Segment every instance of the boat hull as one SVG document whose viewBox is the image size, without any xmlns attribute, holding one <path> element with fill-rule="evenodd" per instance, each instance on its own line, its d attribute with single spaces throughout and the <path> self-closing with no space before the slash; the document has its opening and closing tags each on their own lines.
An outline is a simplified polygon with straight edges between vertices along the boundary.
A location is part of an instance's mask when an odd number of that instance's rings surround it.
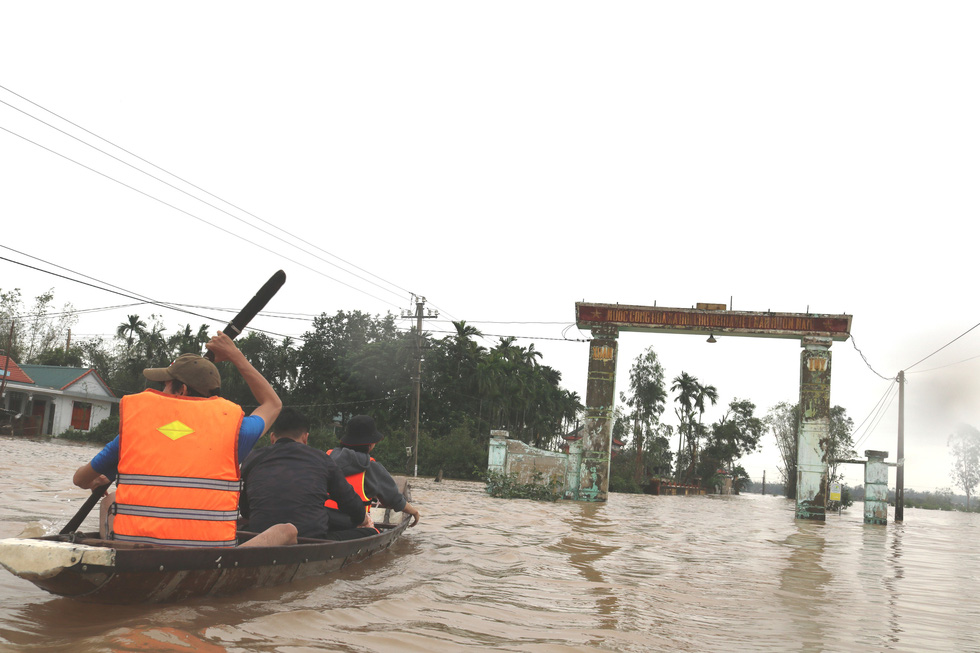
<svg viewBox="0 0 980 653">
<path fill-rule="evenodd" d="M 342 541 L 329 541 L 301 538 L 298 544 L 278 547 L 184 548 L 106 542 L 84 534 L 48 536 L 34 540 L 0 541 L 0 562 L 13 573 L 54 594 L 88 602 L 121 604 L 171 602 L 196 597 L 234 594 L 252 588 L 274 586 L 305 578 L 327 575 L 386 549 L 403 533 L 410 519 L 395 525 L 379 523 L 380 534 L 369 537 Z M 7 550 L 32 542 L 55 543 L 55 549 L 61 549 L 62 561 L 28 564 L 9 564 Z M 111 561 L 104 554 L 107 547 L 112 549 Z M 252 534 L 240 533 L 245 539 Z"/>
</svg>

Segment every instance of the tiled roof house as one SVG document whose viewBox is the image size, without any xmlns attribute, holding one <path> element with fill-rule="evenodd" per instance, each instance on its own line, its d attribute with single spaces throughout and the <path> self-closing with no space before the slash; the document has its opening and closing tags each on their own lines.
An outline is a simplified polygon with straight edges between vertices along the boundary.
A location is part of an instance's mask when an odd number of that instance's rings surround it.
<svg viewBox="0 0 980 653">
<path fill-rule="evenodd" d="M 38 365 L 20 365 L 5 356 L 0 355 L 0 382 L 3 386 L 3 395 L 0 399 L 0 405 L 5 411 L 14 432 L 29 435 L 57 435 L 71 428 L 79 430 L 89 430 L 110 415 L 112 405 L 119 401 L 94 369 Z"/>
</svg>

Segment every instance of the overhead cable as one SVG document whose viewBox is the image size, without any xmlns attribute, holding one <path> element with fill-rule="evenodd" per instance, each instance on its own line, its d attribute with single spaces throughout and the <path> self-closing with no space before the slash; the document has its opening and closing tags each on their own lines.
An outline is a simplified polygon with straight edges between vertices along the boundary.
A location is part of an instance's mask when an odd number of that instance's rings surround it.
<svg viewBox="0 0 980 653">
<path fill-rule="evenodd" d="M 854 348 L 859 354 L 867 366 L 874 374 L 878 376 L 882 379 L 891 381 L 895 380 L 895 377 L 887 377 L 883 375 L 878 372 L 872 367 L 863 353 L 857 346 L 853 333 L 849 333 L 850 339 Z"/>
<path fill-rule="evenodd" d="M 854 445 L 856 446 L 868 438 L 875 430 L 887 413 L 888 408 L 890 408 L 897 394 L 892 392 L 889 396 L 888 403 L 882 406 L 881 410 L 879 412 L 875 421 L 869 428 L 865 436 L 857 443 Z"/>
<path fill-rule="evenodd" d="M 863 435 L 858 438 L 854 443 L 855 449 L 872 434 L 894 399 L 894 393 L 897 386 L 891 382 L 871 412 L 862 422 L 854 432 L 857 433 L 864 424 L 870 420 Z"/>
<path fill-rule="evenodd" d="M 918 374 L 930 372 L 950 367 L 974 360 L 980 357 L 980 355 L 976 355 L 965 359 L 944 365 L 939 366 L 922 370 L 918 370 L 908 373 L 914 374 Z"/>
<path fill-rule="evenodd" d="M 139 300 L 145 299 L 125 291 L 114 290 L 76 279 L 15 260 L 0 256 L 0 260 L 5 261 L 40 272 L 107 292 L 131 299 Z M 159 307 L 191 315 L 220 323 L 221 319 L 180 308 L 161 302 L 146 297 L 145 302 Z M 282 334 L 252 327 L 250 325 L 251 330 L 279 337 L 287 337 Z M 1 245 L 4 249 L 11 249 Z"/>
<path fill-rule="evenodd" d="M 954 338 L 925 357 L 921 359 L 912 365 L 909 366 L 903 369 L 907 371 L 933 356 L 977 328 L 980 327 L 980 323 L 977 323 L 955 338 Z"/>
<path fill-rule="evenodd" d="M 1 130 L 32 144 L 129 189 L 223 232 L 250 244 L 278 257 L 286 260 L 317 274 L 389 305 L 398 307 L 398 305 L 383 299 L 313 268 L 272 250 L 241 235 L 212 223 L 205 219 L 166 201 L 82 163 L 0 125 Z"/>
<path fill-rule="evenodd" d="M 881 404 L 883 403 L 889 392 L 891 392 L 894 387 L 890 382 L 885 391 L 868 414 L 857 427 L 853 428 L 852 435 L 856 435 L 861 429 L 876 412 Z"/>
<path fill-rule="evenodd" d="M 320 247 L 214 194 L 134 153 L 21 95 L 4 86 L 0 85 L 4 90 L 94 137 L 199 191 L 285 234 L 389 285 L 406 294 L 413 293 Z M 297 246 L 246 221 L 241 218 L 174 185 L 59 128 L 1 99 L 0 102 L 45 125 L 111 158 L 223 213 L 257 230 L 341 270 L 355 277 L 393 294 L 399 294 L 372 281 L 364 278 Z"/>
</svg>

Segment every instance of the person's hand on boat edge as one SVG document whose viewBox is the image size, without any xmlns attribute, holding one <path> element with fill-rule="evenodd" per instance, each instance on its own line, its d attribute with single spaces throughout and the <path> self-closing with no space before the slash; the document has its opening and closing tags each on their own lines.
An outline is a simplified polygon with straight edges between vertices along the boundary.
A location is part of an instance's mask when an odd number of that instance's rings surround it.
<svg viewBox="0 0 980 653">
<path fill-rule="evenodd" d="M 412 519 L 412 523 L 408 527 L 413 527 L 419 522 L 420 518 L 420 514 L 418 510 L 410 503 L 406 503 L 406 505 L 402 512 L 411 515 Z"/>
<path fill-rule="evenodd" d="M 357 528 L 375 528 L 373 520 L 368 509 L 365 512 L 365 518 L 363 522 Z"/>
</svg>

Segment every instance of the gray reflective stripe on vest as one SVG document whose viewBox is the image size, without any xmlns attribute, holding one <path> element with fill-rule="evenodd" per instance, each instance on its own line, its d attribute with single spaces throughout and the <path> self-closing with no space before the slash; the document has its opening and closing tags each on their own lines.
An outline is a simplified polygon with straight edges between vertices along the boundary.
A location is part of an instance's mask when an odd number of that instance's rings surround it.
<svg viewBox="0 0 980 653">
<path fill-rule="evenodd" d="M 238 509 L 226 511 L 179 508 L 171 508 L 152 506 L 146 506 L 115 503 L 115 514 L 142 517 L 215 521 L 237 521 Z"/>
<path fill-rule="evenodd" d="M 133 474 L 118 474 L 118 483 L 123 484 L 189 488 L 230 491 L 239 492 L 241 488 L 241 480 L 230 481 L 202 478 L 191 478 L 149 475 Z"/>
<path fill-rule="evenodd" d="M 140 543 L 149 543 L 167 545 L 190 547 L 233 547 L 237 545 L 237 540 L 221 541 L 217 542 L 194 540 L 168 539 L 159 538 L 114 534 L 112 540 Z"/>
</svg>

